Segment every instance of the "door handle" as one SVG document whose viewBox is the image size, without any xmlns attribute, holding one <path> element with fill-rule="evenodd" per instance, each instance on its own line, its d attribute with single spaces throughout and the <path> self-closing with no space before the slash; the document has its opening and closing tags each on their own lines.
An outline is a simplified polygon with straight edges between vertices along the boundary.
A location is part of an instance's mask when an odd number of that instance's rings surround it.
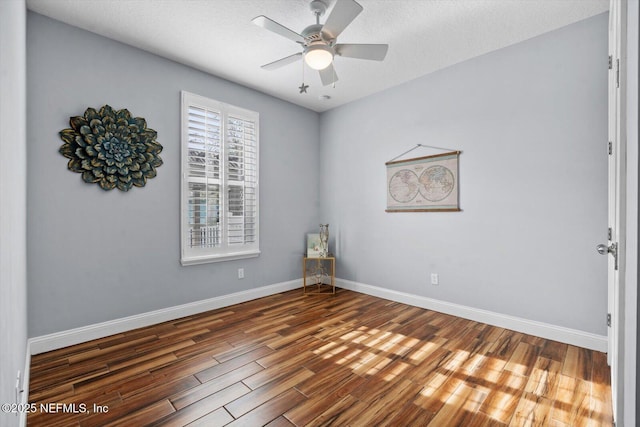
<svg viewBox="0 0 640 427">
<path fill-rule="evenodd" d="M 609 253 L 613 255 L 615 262 L 615 268 L 617 271 L 618 267 L 618 260 L 617 247 L 617 243 L 612 243 L 612 244 L 608 246 L 605 244 L 600 244 L 596 246 L 596 249 L 600 255 L 605 255 Z"/>
<path fill-rule="evenodd" d="M 605 255 L 608 253 L 615 253 L 615 248 L 616 244 L 614 243 L 609 246 L 605 244 L 601 244 L 597 245 L 596 249 L 600 255 Z"/>
</svg>

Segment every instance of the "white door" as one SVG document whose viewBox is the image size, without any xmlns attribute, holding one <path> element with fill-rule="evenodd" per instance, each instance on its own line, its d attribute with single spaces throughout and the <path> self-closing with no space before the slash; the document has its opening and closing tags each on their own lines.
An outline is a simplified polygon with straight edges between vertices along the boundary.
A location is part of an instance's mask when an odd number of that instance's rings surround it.
<svg viewBox="0 0 640 427">
<path fill-rule="evenodd" d="M 609 112 L 608 121 L 608 150 L 609 154 L 608 171 L 608 243 L 598 245 L 597 250 L 602 254 L 607 256 L 608 262 L 608 347 L 607 360 L 611 368 L 611 386 L 614 417 L 617 412 L 618 404 L 618 382 L 620 327 L 622 323 L 620 306 L 621 288 L 624 282 L 620 274 L 623 269 L 624 252 L 625 248 L 625 208 L 624 204 L 625 196 L 625 148 L 621 112 L 621 100 L 620 78 L 623 25 L 623 4 L 618 0 L 610 0 L 609 36 L 609 79 L 608 108 Z"/>
</svg>

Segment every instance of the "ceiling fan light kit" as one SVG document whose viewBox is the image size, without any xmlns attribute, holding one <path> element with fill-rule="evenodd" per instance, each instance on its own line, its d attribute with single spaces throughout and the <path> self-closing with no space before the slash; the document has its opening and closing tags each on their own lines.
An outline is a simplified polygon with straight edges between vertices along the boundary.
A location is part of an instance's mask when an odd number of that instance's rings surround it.
<svg viewBox="0 0 640 427">
<path fill-rule="evenodd" d="M 262 15 L 255 18 L 251 21 L 259 26 L 291 40 L 302 46 L 302 51 L 261 66 L 266 70 L 274 70 L 296 61 L 302 57 L 309 67 L 319 72 L 323 86 L 334 84 L 338 78 L 332 63 L 335 55 L 352 58 L 381 61 L 385 58 L 388 48 L 388 44 L 336 44 L 338 37 L 342 32 L 363 10 L 362 6 L 354 0 L 337 0 L 323 26 L 319 21 L 326 11 L 326 4 L 319 0 L 312 0 L 309 7 L 316 18 L 316 23 L 306 27 L 300 34 Z"/>
<path fill-rule="evenodd" d="M 312 44 L 306 48 L 304 56 L 306 64 L 311 68 L 315 70 L 321 70 L 326 68 L 332 63 L 334 55 L 332 48 L 322 43 Z"/>
</svg>

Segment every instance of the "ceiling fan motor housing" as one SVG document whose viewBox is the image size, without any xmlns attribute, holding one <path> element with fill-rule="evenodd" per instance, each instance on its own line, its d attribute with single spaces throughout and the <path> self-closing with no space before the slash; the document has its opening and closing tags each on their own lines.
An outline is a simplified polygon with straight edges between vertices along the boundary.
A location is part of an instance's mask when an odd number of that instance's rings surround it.
<svg viewBox="0 0 640 427">
<path fill-rule="evenodd" d="M 328 42 L 324 38 L 322 32 L 323 24 L 314 24 L 305 28 L 300 34 L 305 40 L 305 45 L 309 45 L 315 42 Z"/>
</svg>

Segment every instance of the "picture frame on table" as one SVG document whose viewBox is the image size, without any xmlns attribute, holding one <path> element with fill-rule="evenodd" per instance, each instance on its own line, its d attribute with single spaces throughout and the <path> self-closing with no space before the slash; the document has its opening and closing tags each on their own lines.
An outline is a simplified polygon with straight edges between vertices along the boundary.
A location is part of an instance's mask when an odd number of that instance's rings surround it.
<svg viewBox="0 0 640 427">
<path fill-rule="evenodd" d="M 309 233 L 307 234 L 306 257 L 311 258 L 320 257 L 321 253 L 321 241 L 319 233 Z"/>
</svg>

